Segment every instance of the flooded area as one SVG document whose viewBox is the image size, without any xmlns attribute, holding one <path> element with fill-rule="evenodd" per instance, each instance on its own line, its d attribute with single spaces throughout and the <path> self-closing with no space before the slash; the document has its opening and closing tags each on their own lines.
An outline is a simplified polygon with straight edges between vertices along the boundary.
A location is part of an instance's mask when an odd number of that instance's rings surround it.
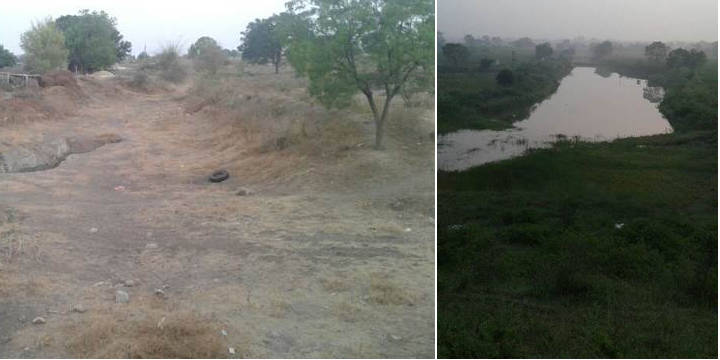
<svg viewBox="0 0 720 360">
<path fill-rule="evenodd" d="M 559 138 L 578 138 L 588 141 L 609 141 L 617 138 L 649 135 L 672 132 L 672 127 L 659 111 L 656 104 L 662 99 L 662 89 L 648 86 L 646 80 L 622 77 L 615 73 L 598 73 L 594 67 L 577 67 L 572 70 L 571 74 L 564 78 L 555 94 L 535 106 L 529 118 L 514 123 L 515 128 L 500 131 L 490 130 L 463 130 L 440 136 L 438 140 L 438 167 L 443 170 L 460 170 L 494 161 L 502 160 L 521 155 L 529 148 L 547 147 Z"/>
</svg>

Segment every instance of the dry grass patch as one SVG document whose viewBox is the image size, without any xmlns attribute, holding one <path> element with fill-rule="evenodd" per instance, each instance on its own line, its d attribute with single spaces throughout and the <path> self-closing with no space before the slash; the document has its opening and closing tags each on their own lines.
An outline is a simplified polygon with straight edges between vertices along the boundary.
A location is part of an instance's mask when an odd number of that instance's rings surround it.
<svg viewBox="0 0 720 360">
<path fill-rule="evenodd" d="M 336 277 L 330 278 L 324 278 L 320 280 L 323 287 L 326 291 L 334 293 L 339 292 L 346 291 L 350 289 L 350 285 L 347 280 L 342 278 Z"/>
<path fill-rule="evenodd" d="M 388 274 L 375 273 L 370 275 L 369 300 L 377 304 L 384 305 L 414 305 L 416 299 L 413 295 L 390 280 Z"/>
<path fill-rule="evenodd" d="M 221 326 L 213 321 L 205 318 L 192 311 L 177 309 L 170 305 L 163 304 L 159 300 L 134 298 L 130 304 L 109 306 L 104 309 L 93 309 L 84 320 L 71 326 L 65 334 L 72 334 L 65 347 L 73 357 L 86 358 L 217 358 L 226 357 L 226 351 L 220 332 Z"/>
<path fill-rule="evenodd" d="M 347 322 L 356 322 L 360 317 L 360 312 L 361 312 L 360 308 L 348 302 L 342 302 L 334 305 L 333 309 L 333 313 L 340 319 Z"/>
</svg>

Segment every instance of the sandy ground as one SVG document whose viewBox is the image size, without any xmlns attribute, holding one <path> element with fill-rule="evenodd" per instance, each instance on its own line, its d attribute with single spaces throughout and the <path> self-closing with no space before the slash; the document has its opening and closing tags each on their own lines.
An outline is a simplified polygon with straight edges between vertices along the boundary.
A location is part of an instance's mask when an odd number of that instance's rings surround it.
<svg viewBox="0 0 720 360">
<path fill-rule="evenodd" d="M 181 102 L 184 90 L 147 95 L 88 79 L 79 82 L 88 97 L 66 117 L 0 127 L 0 143 L 4 146 L 62 136 L 120 135 L 124 141 L 70 156 L 55 169 L 28 173 L 0 174 L 0 357 L 32 357 L 139 356 L 138 340 L 168 335 L 168 328 L 183 320 L 187 324 L 167 346 L 183 355 L 186 348 L 214 347 L 191 356 L 263 357 L 434 357 L 434 299 L 433 140 L 407 137 L 402 129 L 390 130 L 386 151 L 358 147 L 328 156 L 310 156 L 290 149 L 261 153 L 237 143 L 222 145 L 204 112 L 186 115 Z M 217 167 L 230 169 L 231 178 L 215 185 L 205 179 Z M 129 303 L 115 303 L 118 289 L 129 293 Z M 432 132 L 432 111 L 428 109 L 424 125 Z M 242 188 L 252 191 L 248 196 L 235 195 Z M 369 143 L 372 138 L 371 127 L 364 126 Z M 43 317 L 45 324 L 33 324 L 35 317 Z"/>
</svg>

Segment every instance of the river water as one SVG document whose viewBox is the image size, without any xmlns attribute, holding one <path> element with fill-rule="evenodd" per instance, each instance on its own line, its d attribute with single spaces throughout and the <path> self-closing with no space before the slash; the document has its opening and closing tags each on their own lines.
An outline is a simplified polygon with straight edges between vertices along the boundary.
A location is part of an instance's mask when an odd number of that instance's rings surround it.
<svg viewBox="0 0 720 360">
<path fill-rule="evenodd" d="M 521 155 L 529 148 L 548 147 L 560 137 L 577 138 L 588 141 L 606 141 L 618 138 L 659 134 L 672 132 L 672 127 L 659 111 L 657 105 L 662 96 L 662 88 L 647 87 L 647 81 L 633 78 L 622 77 L 615 73 L 599 75 L 593 67 L 575 67 L 569 75 L 562 80 L 556 92 L 549 98 L 536 105 L 528 118 L 514 123 L 514 128 L 500 131 L 488 130 L 463 130 L 440 136 L 438 140 L 438 167 L 443 170 L 460 170 L 490 162 L 506 159 Z"/>
</svg>

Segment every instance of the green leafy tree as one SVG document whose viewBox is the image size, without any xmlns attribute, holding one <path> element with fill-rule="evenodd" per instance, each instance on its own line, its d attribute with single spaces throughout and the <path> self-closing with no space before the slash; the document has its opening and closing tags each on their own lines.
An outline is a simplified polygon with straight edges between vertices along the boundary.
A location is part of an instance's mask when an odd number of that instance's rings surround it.
<svg viewBox="0 0 720 360">
<path fill-rule="evenodd" d="M 429 88 L 432 83 L 430 74 L 434 71 L 434 42 L 435 33 L 434 2 L 430 0 L 295 0 L 288 4 L 289 11 L 303 18 L 309 31 L 294 31 L 287 58 L 299 74 L 308 76 L 310 81 L 309 92 L 327 106 L 347 106 L 358 91 L 364 95 L 373 114 L 376 132 L 375 148 L 382 148 L 383 131 L 392 100 L 403 88 L 405 84 L 416 79 L 426 79 L 425 86 Z M 375 94 L 379 89 L 384 94 L 383 107 L 377 106 Z"/>
<path fill-rule="evenodd" d="M 575 54 L 575 48 L 571 47 L 569 48 L 567 48 L 560 50 L 559 55 L 560 58 L 566 60 L 571 61 Z"/>
<path fill-rule="evenodd" d="M 494 59 L 486 58 L 482 58 L 480 62 L 480 67 L 479 67 L 481 71 L 484 71 L 489 69 L 495 61 Z"/>
<path fill-rule="evenodd" d="M 24 60 L 24 66 L 27 71 L 38 73 L 44 73 L 51 70 L 62 69 L 66 67 L 69 52 L 65 46 L 65 39 L 62 32 L 58 29 L 51 18 L 47 18 L 37 23 L 33 23 L 31 29 L 21 35 L 21 47 L 25 53 Z"/>
<path fill-rule="evenodd" d="M 546 42 L 541 44 L 540 44 L 535 47 L 535 57 L 538 59 L 543 59 L 551 57 L 553 53 L 553 49 L 550 43 Z"/>
<path fill-rule="evenodd" d="M 608 56 L 612 53 L 613 49 L 613 44 L 609 41 L 605 41 L 601 43 L 593 45 L 592 48 L 593 57 L 596 59 L 600 59 L 604 58 Z"/>
<path fill-rule="evenodd" d="M 696 68 L 701 65 L 706 61 L 706 54 L 702 51 L 693 49 L 689 51 L 681 48 L 673 50 L 668 54 L 667 61 L 667 65 L 672 68 L 686 67 L 691 68 Z"/>
<path fill-rule="evenodd" d="M 512 42 L 511 44 L 516 47 L 523 48 L 531 48 L 535 46 L 535 44 L 531 39 L 527 37 L 524 37 L 519 39 Z"/>
<path fill-rule="evenodd" d="M 275 73 L 279 73 L 279 67 L 281 63 L 283 54 L 284 46 L 287 41 L 288 33 L 284 25 L 291 26 L 286 21 L 290 21 L 289 14 L 285 13 L 280 15 L 275 15 L 266 19 L 257 19 L 253 22 L 249 23 L 246 29 L 242 34 L 242 44 L 237 48 L 242 54 L 242 59 L 248 62 L 262 64 L 272 63 L 275 68 Z M 285 23 L 281 23 L 284 19 Z"/>
<path fill-rule="evenodd" d="M 137 55 L 137 60 L 141 60 L 148 59 L 150 57 L 148 53 L 145 51 L 143 51 Z"/>
<path fill-rule="evenodd" d="M 468 48 L 460 44 L 454 43 L 447 43 L 442 49 L 444 56 L 451 62 L 454 67 L 458 67 L 466 62 L 470 55 Z"/>
<path fill-rule="evenodd" d="M 497 83 L 502 86 L 509 86 L 513 84 L 515 80 L 515 78 L 514 74 L 511 70 L 507 69 L 503 69 L 497 74 L 496 79 Z"/>
<path fill-rule="evenodd" d="M 57 27 L 62 30 L 65 37 L 66 46 L 70 52 L 69 69 L 85 72 L 90 72 L 103 69 L 125 58 L 131 51 L 131 42 L 123 41 L 123 37 L 116 28 L 117 20 L 104 12 L 90 11 L 86 9 L 80 11 L 78 15 L 67 15 L 60 17 L 56 20 Z"/>
<path fill-rule="evenodd" d="M 16 64 L 17 60 L 14 54 L 12 54 L 9 50 L 5 49 L 1 44 L 0 46 L 0 68 L 13 66 Z"/>
<path fill-rule="evenodd" d="M 188 50 L 188 57 L 193 58 L 197 57 L 204 49 L 214 47 L 219 47 L 219 46 L 216 40 L 212 38 L 207 36 L 203 36 L 196 40 L 195 44 L 192 44 Z"/>
<path fill-rule="evenodd" d="M 645 56 L 655 62 L 660 62 L 664 61 L 667 56 L 668 50 L 667 46 L 663 43 L 659 41 L 656 41 L 645 47 Z"/>
<path fill-rule="evenodd" d="M 465 44 L 465 46 L 470 47 L 474 46 L 476 44 L 476 40 L 473 35 L 469 34 L 466 34 L 463 39 Z"/>
</svg>

